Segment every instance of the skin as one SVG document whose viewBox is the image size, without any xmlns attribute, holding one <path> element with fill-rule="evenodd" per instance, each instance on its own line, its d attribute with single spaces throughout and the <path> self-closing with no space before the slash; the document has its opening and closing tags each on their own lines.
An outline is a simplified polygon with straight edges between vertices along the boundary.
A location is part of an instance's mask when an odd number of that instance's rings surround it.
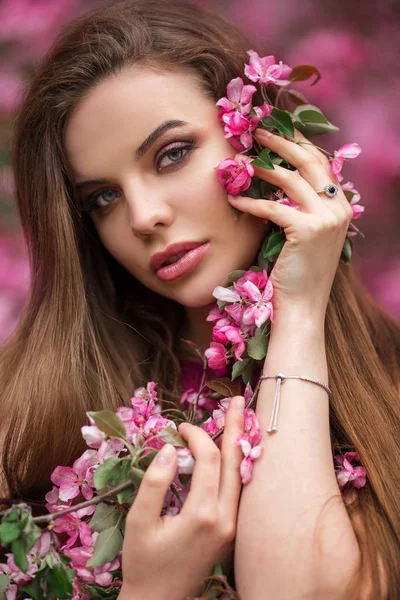
<svg viewBox="0 0 400 600">
<path fill-rule="evenodd" d="M 185 306 L 187 310 L 191 338 L 205 348 L 209 342 L 211 329 L 205 321 L 216 285 L 226 285 L 227 275 L 235 269 L 247 269 L 253 264 L 268 227 L 263 220 L 249 214 L 243 214 L 236 221 L 225 191 L 216 178 L 214 168 L 218 162 L 235 155 L 235 151 L 225 138 L 214 101 L 205 94 L 195 76 L 188 72 L 156 72 L 140 66 L 133 66 L 116 76 L 106 79 L 95 86 L 74 111 L 66 128 L 64 141 L 76 185 L 88 180 L 104 180 L 103 184 L 95 184 L 83 189 L 80 194 L 83 204 L 96 193 L 98 207 L 90 213 L 102 242 L 109 252 L 135 277 L 152 290 Z M 187 241 L 210 241 L 210 249 L 203 261 L 190 273 L 172 282 L 162 282 L 151 270 L 149 263 L 152 254 L 163 250 L 171 243 Z M 134 152 L 158 126 L 169 120 L 184 120 L 187 125 L 171 129 L 159 138 L 138 161 Z M 175 148 L 191 139 L 195 140 L 192 151 Z M 168 145 L 169 154 L 163 154 Z"/>
</svg>

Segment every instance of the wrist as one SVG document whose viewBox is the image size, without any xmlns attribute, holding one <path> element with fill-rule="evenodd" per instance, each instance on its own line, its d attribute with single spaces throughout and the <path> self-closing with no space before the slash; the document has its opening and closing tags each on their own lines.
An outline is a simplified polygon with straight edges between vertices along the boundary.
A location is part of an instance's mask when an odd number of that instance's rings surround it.
<svg viewBox="0 0 400 600">
<path fill-rule="evenodd" d="M 293 305 L 274 307 L 273 322 L 271 322 L 271 331 L 275 329 L 290 328 L 294 328 L 297 330 L 314 332 L 317 330 L 324 330 L 326 311 L 326 306 L 319 306 L 315 304 L 306 303 L 302 304 L 297 303 Z"/>
</svg>

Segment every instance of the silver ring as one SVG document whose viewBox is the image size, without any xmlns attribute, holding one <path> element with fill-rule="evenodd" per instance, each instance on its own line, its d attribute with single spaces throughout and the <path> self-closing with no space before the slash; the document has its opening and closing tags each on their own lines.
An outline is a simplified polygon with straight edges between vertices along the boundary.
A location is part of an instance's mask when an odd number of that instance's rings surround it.
<svg viewBox="0 0 400 600">
<path fill-rule="evenodd" d="M 339 191 L 339 187 L 332 183 L 330 183 L 326 185 L 322 191 L 317 191 L 318 194 L 324 193 L 327 197 L 331 198 L 337 195 L 338 191 Z"/>
</svg>

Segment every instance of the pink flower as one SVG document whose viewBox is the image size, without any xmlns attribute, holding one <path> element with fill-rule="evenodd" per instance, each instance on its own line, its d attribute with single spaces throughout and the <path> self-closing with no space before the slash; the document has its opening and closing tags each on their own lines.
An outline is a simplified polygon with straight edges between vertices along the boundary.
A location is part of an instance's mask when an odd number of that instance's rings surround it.
<svg viewBox="0 0 400 600">
<path fill-rule="evenodd" d="M 232 195 L 238 195 L 249 188 L 251 184 L 251 179 L 254 174 L 254 169 L 251 164 L 244 160 L 237 162 L 236 160 L 228 158 L 219 163 L 216 167 L 217 177 L 228 193 Z"/>
<path fill-rule="evenodd" d="M 248 281 L 252 282 L 258 289 L 263 290 L 268 282 L 268 276 L 265 270 L 258 272 L 252 270 L 248 270 L 241 278 L 237 280 L 234 284 L 235 291 L 239 294 L 241 298 L 248 298 L 248 293 L 245 288 L 244 284 Z"/>
<path fill-rule="evenodd" d="M 98 449 L 105 438 L 105 434 L 96 426 L 94 421 L 92 417 L 87 413 L 88 418 L 90 422 L 90 426 L 83 426 L 81 429 L 82 436 L 85 440 L 87 444 L 90 448 Z"/>
<path fill-rule="evenodd" d="M 337 178 L 340 183 L 343 179 L 343 175 L 342 177 L 341 172 L 345 159 L 353 159 L 357 157 L 361 152 L 360 146 L 356 143 L 350 143 L 342 146 L 336 151 L 334 151 L 334 158 L 330 166 L 331 171 Z"/>
<path fill-rule="evenodd" d="M 218 300 L 225 302 L 237 302 L 241 299 L 239 294 L 234 290 L 221 286 L 217 286 L 214 290 L 212 295 Z"/>
<path fill-rule="evenodd" d="M 245 75 L 251 80 L 255 82 L 260 82 L 265 84 L 272 83 L 279 86 L 285 86 L 291 83 L 287 78 L 291 75 L 292 70 L 289 66 L 282 63 L 281 61 L 277 64 L 273 55 L 266 56 L 261 58 L 258 53 L 250 49 L 248 53 L 250 57 L 249 65 L 245 64 Z"/>
<path fill-rule="evenodd" d="M 81 528 L 84 523 L 82 522 L 77 513 L 72 513 L 55 518 L 53 530 L 57 533 L 67 533 L 69 537 L 65 547 L 69 548 L 73 546 L 77 539 Z"/>
<path fill-rule="evenodd" d="M 209 367 L 214 370 L 219 370 L 224 368 L 228 363 L 227 355 L 227 351 L 225 347 L 221 343 L 211 342 L 210 346 L 205 352 L 205 357 L 207 358 Z"/>
<path fill-rule="evenodd" d="M 189 448 L 180 447 L 176 447 L 177 459 L 177 468 L 178 474 L 192 474 L 194 469 L 195 461 L 191 451 Z"/>
<path fill-rule="evenodd" d="M 360 456 L 355 452 L 347 452 L 343 455 L 335 455 L 334 458 L 335 463 L 340 467 L 337 473 L 337 480 L 340 488 L 341 488 L 348 484 L 356 488 L 360 488 L 366 485 L 366 470 L 360 465 L 355 465 L 354 463 L 360 462 Z"/>
<path fill-rule="evenodd" d="M 259 121 L 266 116 L 270 115 L 274 107 L 270 104 L 264 103 L 263 105 L 259 106 L 254 106 L 253 109 L 256 114 L 256 117 L 258 121 Z"/>
<path fill-rule="evenodd" d="M 261 456 L 263 448 L 259 445 L 261 440 L 260 427 L 257 417 L 253 409 L 245 409 L 244 414 L 244 433 L 239 436 L 234 445 L 240 446 L 244 456 L 240 466 L 240 472 L 243 485 L 247 484 L 251 479 L 253 468 L 253 462 Z M 251 393 L 249 389 L 247 393 Z"/>
<path fill-rule="evenodd" d="M 271 301 L 273 296 L 273 287 L 271 282 L 269 279 L 263 292 L 250 281 L 244 283 L 243 287 L 247 293 L 249 298 L 254 304 L 247 307 L 244 311 L 242 320 L 244 324 L 255 324 L 258 328 L 269 319 L 273 322 L 273 306 Z"/>
<path fill-rule="evenodd" d="M 134 395 L 131 399 L 132 406 L 137 413 L 146 417 L 147 418 L 152 414 L 155 408 L 155 401 L 157 397 L 157 393 L 155 390 L 155 388 L 158 384 L 154 382 L 149 382 L 146 388 L 142 387 L 135 389 Z"/>
<path fill-rule="evenodd" d="M 54 470 L 51 476 L 51 481 L 60 488 L 59 495 L 60 500 L 64 502 L 74 498 L 81 493 L 87 501 L 93 497 L 92 478 L 92 474 L 89 468 L 98 463 L 97 454 L 94 450 L 87 450 L 82 456 L 75 461 L 72 468 L 70 467 L 57 466 Z"/>
<path fill-rule="evenodd" d="M 239 77 L 231 80 L 228 84 L 226 90 L 227 96 L 220 99 L 216 104 L 222 108 L 220 115 L 231 112 L 237 112 L 243 115 L 249 114 L 251 107 L 251 102 L 253 94 L 258 90 L 254 85 L 244 85 L 243 80 Z"/>
<path fill-rule="evenodd" d="M 253 141 L 251 133 L 256 127 L 260 119 L 252 117 L 248 118 L 240 113 L 230 112 L 223 115 L 221 119 L 224 124 L 225 138 L 229 139 L 231 143 L 237 151 L 242 152 L 248 150 L 252 147 Z"/>
<path fill-rule="evenodd" d="M 63 553 L 71 559 L 71 567 L 77 569 L 77 574 L 80 579 L 89 583 L 95 583 L 101 586 L 106 587 L 112 583 L 113 576 L 111 572 L 120 568 L 120 562 L 119 558 L 112 559 L 114 560 L 97 567 L 86 567 L 87 563 L 92 557 L 94 553 L 94 545 L 99 534 L 96 532 L 92 534 L 88 525 L 84 522 L 80 530 L 79 535 L 82 546 L 73 548 L 63 547 Z"/>
<path fill-rule="evenodd" d="M 365 210 L 364 206 L 358 204 L 361 197 L 358 191 L 354 187 L 353 182 L 348 182 L 342 185 L 343 190 L 352 192 L 354 195 L 350 201 L 353 211 L 353 220 L 358 219 Z"/>
<path fill-rule="evenodd" d="M 165 442 L 159 437 L 160 432 L 165 428 L 170 427 L 176 430 L 177 429 L 176 425 L 173 421 L 163 417 L 159 415 L 152 415 L 147 421 L 144 426 L 142 432 L 147 444 L 151 448 L 156 449 L 160 449 L 164 446 Z"/>
<path fill-rule="evenodd" d="M 242 356 L 245 350 L 245 343 L 242 337 L 240 329 L 231 325 L 225 325 L 219 329 L 219 334 L 220 338 L 225 339 L 224 343 L 231 342 L 233 345 L 234 350 L 234 354 L 237 360 L 242 360 L 241 356 Z"/>
</svg>

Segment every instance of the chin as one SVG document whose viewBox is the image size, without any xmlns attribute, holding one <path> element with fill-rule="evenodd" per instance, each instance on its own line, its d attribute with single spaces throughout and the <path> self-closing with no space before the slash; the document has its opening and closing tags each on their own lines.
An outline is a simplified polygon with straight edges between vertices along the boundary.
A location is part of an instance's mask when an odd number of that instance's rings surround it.
<svg viewBox="0 0 400 600">
<path fill-rule="evenodd" d="M 203 307 L 210 306 L 216 301 L 212 294 L 214 286 L 212 290 L 206 290 L 190 289 L 185 293 L 179 294 L 174 298 L 177 302 L 185 307 L 190 308 L 199 308 Z"/>
</svg>

